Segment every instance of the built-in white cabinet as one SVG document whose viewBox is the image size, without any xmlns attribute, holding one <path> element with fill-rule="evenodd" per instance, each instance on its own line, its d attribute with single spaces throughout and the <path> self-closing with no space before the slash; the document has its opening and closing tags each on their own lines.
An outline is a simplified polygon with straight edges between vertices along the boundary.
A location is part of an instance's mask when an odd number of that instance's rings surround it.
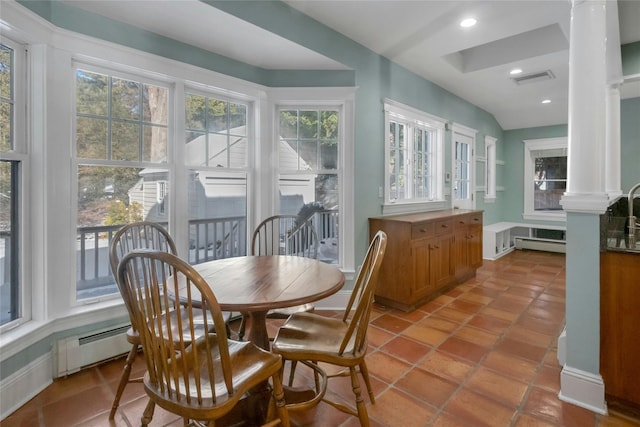
<svg viewBox="0 0 640 427">
<path fill-rule="evenodd" d="M 516 249 L 526 249 L 543 250 L 553 252 L 564 252 L 565 246 L 565 235 L 566 227 L 563 225 L 548 225 L 506 222 L 501 222 L 489 225 L 483 227 L 483 259 L 495 260 Z"/>
</svg>

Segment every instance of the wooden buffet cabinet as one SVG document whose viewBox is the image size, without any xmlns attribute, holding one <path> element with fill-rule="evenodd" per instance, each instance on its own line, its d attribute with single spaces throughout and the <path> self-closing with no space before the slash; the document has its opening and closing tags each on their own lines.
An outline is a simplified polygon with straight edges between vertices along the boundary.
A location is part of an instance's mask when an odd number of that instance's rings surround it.
<svg viewBox="0 0 640 427">
<path fill-rule="evenodd" d="M 370 240 L 378 230 L 383 230 L 388 236 L 387 246 L 375 294 L 376 302 L 405 311 L 409 311 L 440 294 L 451 286 L 461 283 L 474 276 L 477 268 L 482 265 L 482 211 L 453 209 L 440 211 L 369 218 Z"/>
</svg>

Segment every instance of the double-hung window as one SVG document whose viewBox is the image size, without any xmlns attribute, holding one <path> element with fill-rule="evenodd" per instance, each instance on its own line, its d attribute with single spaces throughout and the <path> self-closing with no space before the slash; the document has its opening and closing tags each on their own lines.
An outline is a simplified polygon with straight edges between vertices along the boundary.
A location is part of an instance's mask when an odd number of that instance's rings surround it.
<svg viewBox="0 0 640 427">
<path fill-rule="evenodd" d="M 88 300 L 119 293 L 109 269 L 108 248 L 112 235 L 124 224 L 141 220 L 154 221 L 167 224 L 166 208 L 169 195 L 168 140 L 168 123 L 169 89 L 166 85 L 138 76 L 125 75 L 80 64 L 75 70 L 75 138 L 74 163 L 77 177 L 76 300 Z M 158 184 L 162 186 L 161 195 Z"/>
<path fill-rule="evenodd" d="M 341 193 L 343 162 L 342 156 L 344 141 L 343 106 L 298 106 L 289 105 L 278 107 L 278 137 L 277 145 L 279 180 L 278 202 L 280 214 L 295 214 L 312 223 L 318 235 L 319 243 L 318 258 L 326 263 L 340 264 L 341 235 L 339 226 L 341 214 Z"/>
<path fill-rule="evenodd" d="M 23 309 L 27 309 L 22 274 L 22 218 L 25 218 L 24 189 L 24 173 L 27 157 L 24 127 L 25 97 L 24 93 L 26 52 L 24 47 L 4 37 L 0 44 L 0 325 L 9 324 L 21 318 L 26 314 Z"/>
<path fill-rule="evenodd" d="M 443 137 L 445 124 L 443 120 L 407 106 L 387 100 L 385 106 L 385 185 L 384 193 L 385 199 L 385 211 L 401 211 L 390 206 L 397 205 L 404 205 L 406 209 L 419 209 L 435 202 L 444 202 L 443 177 L 444 173 L 443 160 Z"/>
<path fill-rule="evenodd" d="M 566 190 L 567 180 L 567 138 L 549 138 L 548 139 L 524 140 L 524 218 L 536 220 L 565 220 L 565 214 L 560 203 L 561 198 Z"/>
<path fill-rule="evenodd" d="M 234 99 L 228 99 L 220 95 L 188 89 L 185 96 L 185 161 L 187 169 L 187 182 L 189 234 L 189 261 L 194 264 L 210 260 L 243 255 L 247 254 L 247 224 L 248 186 L 250 170 L 250 153 L 253 147 L 250 129 L 250 103 Z"/>
</svg>

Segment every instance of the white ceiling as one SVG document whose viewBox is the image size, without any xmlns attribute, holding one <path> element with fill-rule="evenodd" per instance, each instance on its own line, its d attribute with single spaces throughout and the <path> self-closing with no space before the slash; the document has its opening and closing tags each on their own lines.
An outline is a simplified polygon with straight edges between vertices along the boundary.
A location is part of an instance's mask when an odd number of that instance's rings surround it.
<svg viewBox="0 0 640 427">
<path fill-rule="evenodd" d="M 318 21 L 491 113 L 504 129 L 531 127 L 567 123 L 570 2 L 566 0 L 469 0 L 285 0 L 288 4 Z M 268 69 L 346 69 L 343 65 L 283 38 L 196 0 L 128 0 L 125 8 L 120 0 L 64 0 L 69 4 L 250 64 Z M 640 0 L 618 0 L 621 44 L 640 41 Z M 517 66 L 523 70 L 522 75 L 550 70 L 555 78 L 517 85 L 511 78 L 508 71 Z M 621 89 L 622 98 L 640 97 L 640 81 L 624 83 Z M 459 28 L 458 22 L 469 15 L 479 20 L 476 26 L 466 29 Z M 541 105 L 542 99 L 550 99 L 552 103 Z"/>
</svg>

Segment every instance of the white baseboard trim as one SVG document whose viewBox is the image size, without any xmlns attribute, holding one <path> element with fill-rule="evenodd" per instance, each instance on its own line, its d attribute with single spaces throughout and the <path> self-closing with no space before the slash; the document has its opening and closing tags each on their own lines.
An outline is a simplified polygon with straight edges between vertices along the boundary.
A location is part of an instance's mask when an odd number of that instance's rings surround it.
<svg viewBox="0 0 640 427">
<path fill-rule="evenodd" d="M 597 413 L 607 415 L 607 408 L 605 398 L 605 392 L 603 380 L 601 376 L 564 365 L 561 374 L 561 390 L 558 396 L 560 400 L 576 405 Z"/>
<path fill-rule="evenodd" d="M 2 420 L 11 414 L 51 384 L 53 380 L 53 368 L 52 353 L 47 353 L 11 375 L 0 382 L 0 420 Z"/>
<path fill-rule="evenodd" d="M 315 309 L 320 310 L 344 310 L 348 303 L 349 299 L 351 295 L 351 290 L 342 290 L 332 295 L 314 303 Z"/>
</svg>

